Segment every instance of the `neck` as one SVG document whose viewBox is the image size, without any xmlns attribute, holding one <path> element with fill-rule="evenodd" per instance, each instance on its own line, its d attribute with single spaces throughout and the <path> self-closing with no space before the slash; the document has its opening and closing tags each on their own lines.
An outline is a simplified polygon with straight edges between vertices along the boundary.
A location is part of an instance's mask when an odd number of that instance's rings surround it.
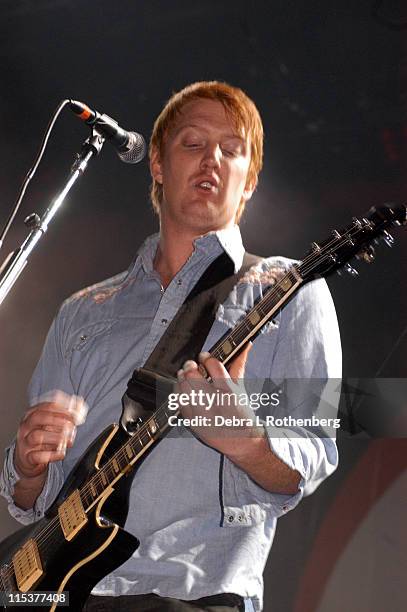
<svg viewBox="0 0 407 612">
<path fill-rule="evenodd" d="M 160 231 L 160 237 L 156 255 L 154 261 L 154 268 L 160 276 L 163 287 L 167 287 L 168 285 L 187 261 L 193 252 L 194 248 L 194 240 L 202 234 L 187 233 L 183 230 L 182 232 L 172 231 L 168 231 L 161 224 Z"/>
</svg>

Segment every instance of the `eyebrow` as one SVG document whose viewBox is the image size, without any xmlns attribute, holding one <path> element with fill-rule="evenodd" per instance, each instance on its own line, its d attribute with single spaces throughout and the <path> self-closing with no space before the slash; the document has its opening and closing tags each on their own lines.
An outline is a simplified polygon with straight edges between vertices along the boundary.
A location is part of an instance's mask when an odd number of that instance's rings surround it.
<svg viewBox="0 0 407 612">
<path fill-rule="evenodd" d="M 178 135 L 182 130 L 189 128 L 195 128 L 207 131 L 206 127 L 201 125 L 190 123 L 187 124 L 181 125 L 181 126 L 174 130 L 174 136 Z M 244 143 L 247 141 L 242 137 L 237 134 L 233 133 L 230 134 L 225 134 L 224 137 L 232 139 L 236 139 Z"/>
</svg>

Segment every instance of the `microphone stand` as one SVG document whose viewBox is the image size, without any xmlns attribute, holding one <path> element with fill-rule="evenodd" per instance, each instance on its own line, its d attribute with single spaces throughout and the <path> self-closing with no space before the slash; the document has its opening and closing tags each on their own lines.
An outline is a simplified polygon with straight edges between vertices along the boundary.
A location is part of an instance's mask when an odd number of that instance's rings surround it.
<svg viewBox="0 0 407 612">
<path fill-rule="evenodd" d="M 50 222 L 62 204 L 66 196 L 81 175 L 83 175 L 91 158 L 99 154 L 105 141 L 105 137 L 94 127 L 90 136 L 83 144 L 81 152 L 77 155 L 69 177 L 61 192 L 47 209 L 41 219 L 37 213 L 30 214 L 24 221 L 25 225 L 31 229 L 30 233 L 19 248 L 12 252 L 7 256 L 0 269 L 0 304 L 2 303 L 28 262 L 28 258 L 36 246 L 47 230 Z"/>
</svg>

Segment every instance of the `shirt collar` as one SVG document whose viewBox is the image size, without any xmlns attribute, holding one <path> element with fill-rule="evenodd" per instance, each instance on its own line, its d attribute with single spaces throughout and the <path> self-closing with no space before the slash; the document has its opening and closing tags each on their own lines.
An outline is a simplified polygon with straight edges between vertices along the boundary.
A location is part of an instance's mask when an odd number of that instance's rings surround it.
<svg viewBox="0 0 407 612">
<path fill-rule="evenodd" d="M 214 253 L 219 254 L 224 250 L 229 256 L 234 264 L 234 269 L 235 273 L 239 270 L 242 264 L 244 253 L 244 248 L 239 227 L 235 225 L 231 227 L 210 232 L 194 240 L 194 251 L 193 255 L 198 252 L 205 256 L 213 256 Z M 140 247 L 137 258 L 131 265 L 129 271 L 129 275 L 132 275 L 141 265 L 147 275 L 154 273 L 153 263 L 159 240 L 159 232 L 148 237 Z"/>
</svg>

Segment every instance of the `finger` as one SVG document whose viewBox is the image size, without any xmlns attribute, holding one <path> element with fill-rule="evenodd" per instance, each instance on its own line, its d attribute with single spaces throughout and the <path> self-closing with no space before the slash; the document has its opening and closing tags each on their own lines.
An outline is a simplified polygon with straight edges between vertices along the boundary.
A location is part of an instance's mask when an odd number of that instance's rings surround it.
<svg viewBox="0 0 407 612">
<path fill-rule="evenodd" d="M 33 450 L 27 455 L 27 459 L 30 465 L 34 467 L 38 467 L 42 465 L 46 465 L 51 462 L 60 461 L 65 458 L 65 452 L 56 450 Z"/>
<path fill-rule="evenodd" d="M 198 358 L 200 363 L 205 369 L 208 373 L 214 384 L 216 388 L 220 389 L 221 391 L 230 392 L 230 375 L 229 373 L 220 361 L 210 355 L 210 353 L 205 352 L 201 352 Z"/>
<path fill-rule="evenodd" d="M 182 369 L 178 371 L 177 376 L 182 392 L 189 393 L 193 390 L 204 393 L 214 391 L 210 380 L 206 377 L 204 377 L 197 363 L 193 361 L 186 361 Z"/>
<path fill-rule="evenodd" d="M 232 360 L 229 370 L 229 374 L 236 384 L 238 379 L 243 379 L 245 371 L 246 363 L 251 349 L 253 345 L 253 342 L 248 342 L 244 348 L 238 356 Z"/>
<path fill-rule="evenodd" d="M 73 439 L 75 429 L 73 425 L 69 425 L 60 432 L 56 433 L 40 429 L 36 429 L 32 431 L 26 436 L 25 441 L 28 447 L 34 448 L 35 447 L 40 447 L 44 445 L 51 445 L 54 447 L 66 447 Z"/>
<path fill-rule="evenodd" d="M 198 363 L 191 361 L 187 361 L 177 374 L 178 381 L 175 390 L 178 394 L 179 405 L 179 409 L 186 418 L 193 416 L 195 412 L 205 408 L 205 392 L 211 391 L 211 386 L 204 378 L 198 370 Z M 194 391 L 200 394 L 193 396 Z"/>
<path fill-rule="evenodd" d="M 182 382 L 187 379 L 191 380 L 194 378 L 202 379 L 203 377 L 199 370 L 198 365 L 195 361 L 191 360 L 187 360 L 177 374 L 178 380 Z"/>
<path fill-rule="evenodd" d="M 21 427 L 26 435 L 31 431 L 35 429 L 43 429 L 49 431 L 59 432 L 63 430 L 65 426 L 70 425 L 68 426 L 75 427 L 73 417 L 70 413 L 64 414 L 61 413 L 57 414 L 48 410 L 37 409 L 27 420 L 22 423 Z"/>
<path fill-rule="evenodd" d="M 72 421 L 77 425 L 84 424 L 88 411 L 88 407 L 85 401 L 82 397 L 74 395 L 69 395 L 61 391 L 52 391 L 38 398 L 38 403 L 27 411 L 23 417 L 22 422 L 31 419 L 37 412 L 41 414 L 51 413 L 57 416 L 61 416 Z"/>
</svg>

